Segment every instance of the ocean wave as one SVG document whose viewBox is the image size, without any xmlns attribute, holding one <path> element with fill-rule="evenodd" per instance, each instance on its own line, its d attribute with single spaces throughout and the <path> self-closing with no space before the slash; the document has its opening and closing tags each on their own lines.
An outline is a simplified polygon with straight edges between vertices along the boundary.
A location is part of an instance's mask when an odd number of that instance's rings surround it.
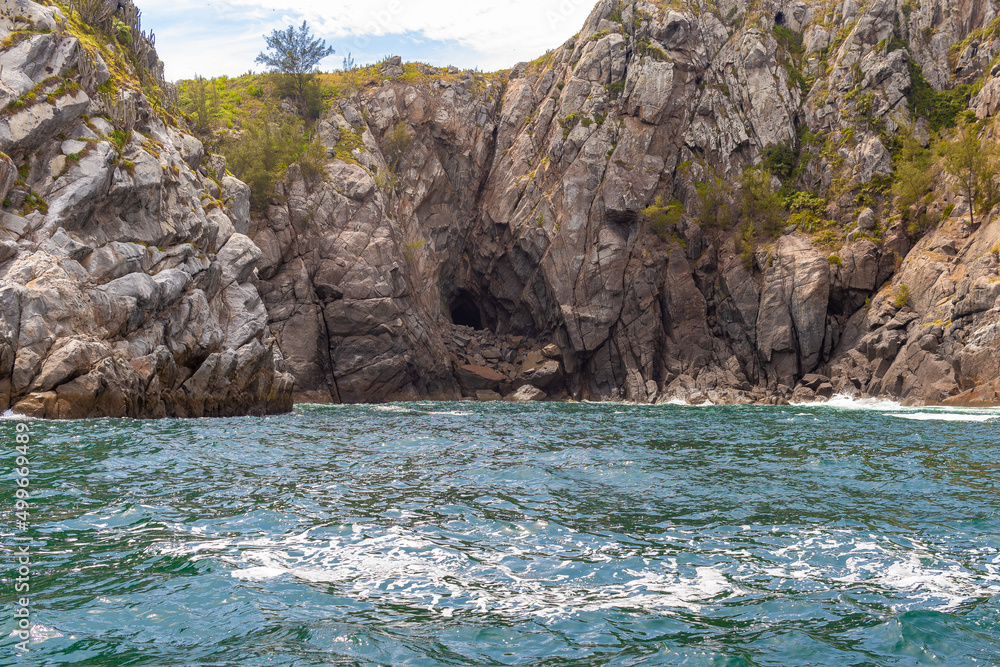
<svg viewBox="0 0 1000 667">
<path fill-rule="evenodd" d="M 697 404 L 691 403 L 679 398 L 673 398 L 660 405 L 666 405 L 686 407 L 701 408 L 717 407 L 716 404 L 708 400 Z"/>
<path fill-rule="evenodd" d="M 420 408 L 414 405 L 394 404 L 373 404 L 366 407 L 378 412 L 399 413 L 404 413 L 423 412 Z"/>
<path fill-rule="evenodd" d="M 906 406 L 890 399 L 878 398 L 861 398 L 845 395 L 837 395 L 825 403 L 792 404 L 796 407 L 810 407 L 879 412 L 892 417 L 922 421 L 984 422 L 1000 418 L 1000 408 L 975 408 L 944 406 Z"/>
<path fill-rule="evenodd" d="M 881 411 L 898 410 L 904 407 L 901 403 L 889 399 L 881 398 L 860 398 L 845 394 L 837 394 L 827 401 L 819 403 L 814 403 L 792 404 L 801 407 L 809 406 L 812 407 L 821 407 L 834 408 L 846 410 L 865 410 L 883 412 Z"/>
<path fill-rule="evenodd" d="M 1 414 L 0 415 L 0 420 L 27 421 L 48 421 L 35 417 L 27 416 L 14 413 L 12 409 L 9 409 Z"/>
</svg>

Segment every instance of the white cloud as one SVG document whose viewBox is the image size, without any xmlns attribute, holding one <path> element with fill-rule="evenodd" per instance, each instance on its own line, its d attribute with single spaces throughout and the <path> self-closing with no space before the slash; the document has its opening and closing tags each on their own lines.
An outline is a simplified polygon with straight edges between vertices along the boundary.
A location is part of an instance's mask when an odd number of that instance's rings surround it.
<svg viewBox="0 0 1000 667">
<path fill-rule="evenodd" d="M 193 67 L 206 74 L 239 73 L 252 69 L 253 58 L 263 45 L 262 34 L 308 19 L 315 33 L 327 39 L 340 54 L 365 52 L 373 43 L 386 44 L 386 38 L 416 33 L 429 41 L 453 43 L 455 65 L 491 70 L 509 67 L 523 60 L 530 60 L 555 47 L 577 32 L 592 9 L 594 0 L 513 0 L 479 3 L 462 0 L 304 0 L 214 0 L 210 3 L 178 0 L 169 3 L 138 0 L 144 12 L 144 25 L 157 31 L 157 46 L 171 76 L 189 76 Z M 404 58 L 413 59 L 409 53 L 400 53 Z"/>
</svg>

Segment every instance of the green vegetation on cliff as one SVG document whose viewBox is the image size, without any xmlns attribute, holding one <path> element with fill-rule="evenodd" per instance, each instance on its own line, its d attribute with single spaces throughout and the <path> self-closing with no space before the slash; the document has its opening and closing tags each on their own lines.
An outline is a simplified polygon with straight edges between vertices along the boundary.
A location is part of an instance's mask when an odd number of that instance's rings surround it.
<svg viewBox="0 0 1000 667">
<path fill-rule="evenodd" d="M 98 94 L 117 98 L 129 90 L 141 92 L 154 111 L 168 123 L 175 124 L 174 109 L 177 89 L 165 80 L 162 66 L 153 47 L 155 36 L 142 30 L 139 9 L 130 2 L 113 2 L 109 0 L 70 0 L 52 2 L 61 9 L 66 19 L 65 30 L 79 39 L 83 53 L 78 65 L 78 73 L 88 89 L 96 89 Z M 106 67 L 110 78 L 97 86 L 97 66 L 94 58 L 99 55 Z"/>
<path fill-rule="evenodd" d="M 233 174 L 251 186 L 253 209 L 262 211 L 274 194 L 276 183 L 282 180 L 289 165 L 297 162 L 308 175 L 318 176 L 329 157 L 317 139 L 317 121 L 342 100 L 351 98 L 359 91 L 391 79 L 418 85 L 460 81 L 462 74 L 453 68 L 436 68 L 418 63 L 400 63 L 401 75 L 389 77 L 384 70 L 386 60 L 379 63 L 332 72 L 314 72 L 301 80 L 292 73 L 278 72 L 206 79 L 201 77 L 179 82 L 179 108 L 187 121 L 198 133 L 208 148 L 224 155 Z M 387 133 L 385 151 L 390 173 L 374 175 L 392 192 L 402 156 L 413 139 L 403 123 Z M 365 128 L 361 124 L 337 128 L 339 140 L 330 157 L 357 164 L 355 151 L 364 147 L 362 138 Z M 506 76 L 506 72 L 476 76 L 473 87 L 481 90 L 485 81 Z"/>
<path fill-rule="evenodd" d="M 318 173 L 326 154 L 315 140 L 313 125 L 302 117 L 301 109 L 281 104 L 288 94 L 288 80 L 284 74 L 246 75 L 235 78 L 223 77 L 212 79 L 198 78 L 180 82 L 179 105 L 186 118 L 199 133 L 210 149 L 227 157 L 228 169 L 251 187 L 251 204 L 255 210 L 263 210 L 274 194 L 274 185 L 282 179 L 288 166 L 300 162 L 311 173 Z M 321 110 L 327 103 L 308 90 L 306 100 L 316 99 Z"/>
</svg>

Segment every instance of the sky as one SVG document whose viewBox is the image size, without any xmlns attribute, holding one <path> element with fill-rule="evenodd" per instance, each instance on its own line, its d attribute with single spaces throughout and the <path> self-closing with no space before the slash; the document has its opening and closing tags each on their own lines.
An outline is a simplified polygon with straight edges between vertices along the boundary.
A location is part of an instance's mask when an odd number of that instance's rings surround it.
<svg viewBox="0 0 1000 667">
<path fill-rule="evenodd" d="M 350 53 L 359 65 L 375 62 L 389 55 L 400 55 L 404 61 L 421 61 L 432 65 L 496 71 L 533 59 L 558 46 L 579 31 L 597 0 L 495 0 L 488 3 L 462 0 L 135 0 L 142 13 L 142 27 L 156 34 L 156 48 L 170 80 L 190 78 L 196 74 L 209 77 L 262 71 L 262 67 L 254 62 L 256 55 L 266 47 L 264 35 L 308 20 L 313 32 L 337 52 L 321 63 L 320 70 L 341 69 L 344 56 Z"/>
</svg>

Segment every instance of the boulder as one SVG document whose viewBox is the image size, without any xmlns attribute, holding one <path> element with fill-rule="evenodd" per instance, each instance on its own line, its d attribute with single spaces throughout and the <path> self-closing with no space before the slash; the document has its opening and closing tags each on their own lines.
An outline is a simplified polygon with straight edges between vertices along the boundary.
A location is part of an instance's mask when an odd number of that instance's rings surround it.
<svg viewBox="0 0 1000 667">
<path fill-rule="evenodd" d="M 257 260 L 261 258 L 261 251 L 250 238 L 240 233 L 232 235 L 225 245 L 218 253 L 218 260 L 222 266 L 222 278 L 224 286 L 232 283 L 243 284 L 249 279 L 256 265 Z"/>
<path fill-rule="evenodd" d="M 860 230 L 867 232 L 873 231 L 877 226 L 877 220 L 875 212 L 870 208 L 865 208 L 859 215 L 857 219 L 857 225 Z"/>
<path fill-rule="evenodd" d="M 806 403 L 815 401 L 816 397 L 816 392 L 812 389 L 808 387 L 800 385 L 801 386 L 796 387 L 792 394 L 790 401 L 792 403 Z"/>
<path fill-rule="evenodd" d="M 514 402 L 531 402 L 544 400 L 547 397 L 545 392 L 531 385 L 524 385 L 512 393 L 506 396 L 504 400 Z"/>
<path fill-rule="evenodd" d="M 152 310 L 158 306 L 161 292 L 160 284 L 152 277 L 145 273 L 135 272 L 114 280 L 105 285 L 102 289 L 114 295 L 134 298 L 139 309 Z"/>
<path fill-rule="evenodd" d="M 943 404 L 946 405 L 960 407 L 995 407 L 1000 406 L 1000 379 L 995 381 L 975 387 L 957 395 L 944 399 Z"/>
<path fill-rule="evenodd" d="M 149 266 L 151 257 L 148 248 L 134 243 L 125 243 L 114 241 L 91 252 L 82 263 L 95 282 L 104 283 L 131 273 L 145 271 Z"/>
<path fill-rule="evenodd" d="M 251 191 L 249 186 L 236 178 L 227 175 L 222 178 L 222 191 L 223 199 L 229 202 L 229 206 L 235 231 L 241 234 L 247 234 L 250 226 L 250 199 Z"/>
<path fill-rule="evenodd" d="M 994 76 L 990 76 L 976 97 L 971 101 L 970 105 L 979 119 L 984 119 L 997 113 L 1000 108 L 1000 77 Z"/>
<path fill-rule="evenodd" d="M 870 182 L 876 176 L 887 176 L 892 174 L 894 169 L 891 153 L 884 146 L 877 135 L 872 135 L 867 139 L 860 143 L 851 154 L 850 158 L 854 166 L 853 173 L 853 182 L 859 185 Z"/>
<path fill-rule="evenodd" d="M 59 257 L 67 257 L 77 261 L 84 260 L 92 251 L 91 247 L 71 237 L 64 229 L 60 227 L 45 241 L 41 245 L 41 249 L 47 253 Z"/>
<path fill-rule="evenodd" d="M 179 151 L 182 158 L 187 165 L 193 170 L 197 170 L 201 165 L 206 156 L 204 146 L 201 141 L 190 135 L 186 134 L 179 134 Z"/>
<path fill-rule="evenodd" d="M 829 382 L 829 378 L 827 376 L 816 374 L 806 374 L 800 381 L 801 385 L 815 391 L 822 385 Z"/>
<path fill-rule="evenodd" d="M 470 394 L 480 390 L 486 390 L 497 391 L 502 383 L 507 382 L 507 378 L 498 372 L 488 367 L 476 365 L 467 364 L 458 367 L 457 372 L 457 378 L 463 390 Z"/>
<path fill-rule="evenodd" d="M 381 72 L 388 77 L 398 77 L 404 75 L 404 70 L 402 64 L 402 58 L 399 56 L 393 56 L 382 63 Z"/>
<path fill-rule="evenodd" d="M 871 240 L 863 239 L 863 240 L 844 246 L 837 254 L 841 261 L 836 271 L 840 284 L 850 289 L 871 291 L 876 288 L 880 274 L 880 255 L 878 247 Z"/>
<path fill-rule="evenodd" d="M 10 259 L 16 257 L 19 251 L 19 246 L 14 241 L 6 240 L 0 240 L 0 264 Z"/>
<path fill-rule="evenodd" d="M 182 270 L 177 268 L 171 268 L 154 275 L 153 279 L 160 288 L 160 300 L 159 304 L 161 308 L 167 308 L 173 305 L 181 298 L 191 281 L 190 275 Z"/>
<path fill-rule="evenodd" d="M 55 406 L 59 396 L 53 391 L 41 393 L 34 393 L 27 396 L 12 407 L 12 411 L 16 414 L 31 418 L 40 419 L 52 418 L 55 411 Z"/>
<path fill-rule="evenodd" d="M 68 381 L 80 375 L 87 373 L 98 360 L 109 353 L 107 346 L 94 341 L 73 339 L 66 341 L 58 341 L 53 347 L 55 351 L 50 353 L 42 365 L 40 372 L 31 385 L 31 392 L 47 392 Z"/>
<path fill-rule="evenodd" d="M 563 375 L 562 364 L 558 361 L 548 358 L 541 352 L 529 352 L 519 367 L 515 382 L 520 385 L 529 384 L 542 389 L 546 388 L 562 379 Z"/>
<path fill-rule="evenodd" d="M 0 211 L 0 236 L 10 239 L 17 239 L 22 237 L 30 230 L 31 226 L 28 220 L 21 216 L 4 211 Z"/>
<path fill-rule="evenodd" d="M 562 351 L 556 344 L 550 344 L 545 346 L 541 351 L 544 356 L 550 359 L 561 360 L 562 356 Z"/>
</svg>

